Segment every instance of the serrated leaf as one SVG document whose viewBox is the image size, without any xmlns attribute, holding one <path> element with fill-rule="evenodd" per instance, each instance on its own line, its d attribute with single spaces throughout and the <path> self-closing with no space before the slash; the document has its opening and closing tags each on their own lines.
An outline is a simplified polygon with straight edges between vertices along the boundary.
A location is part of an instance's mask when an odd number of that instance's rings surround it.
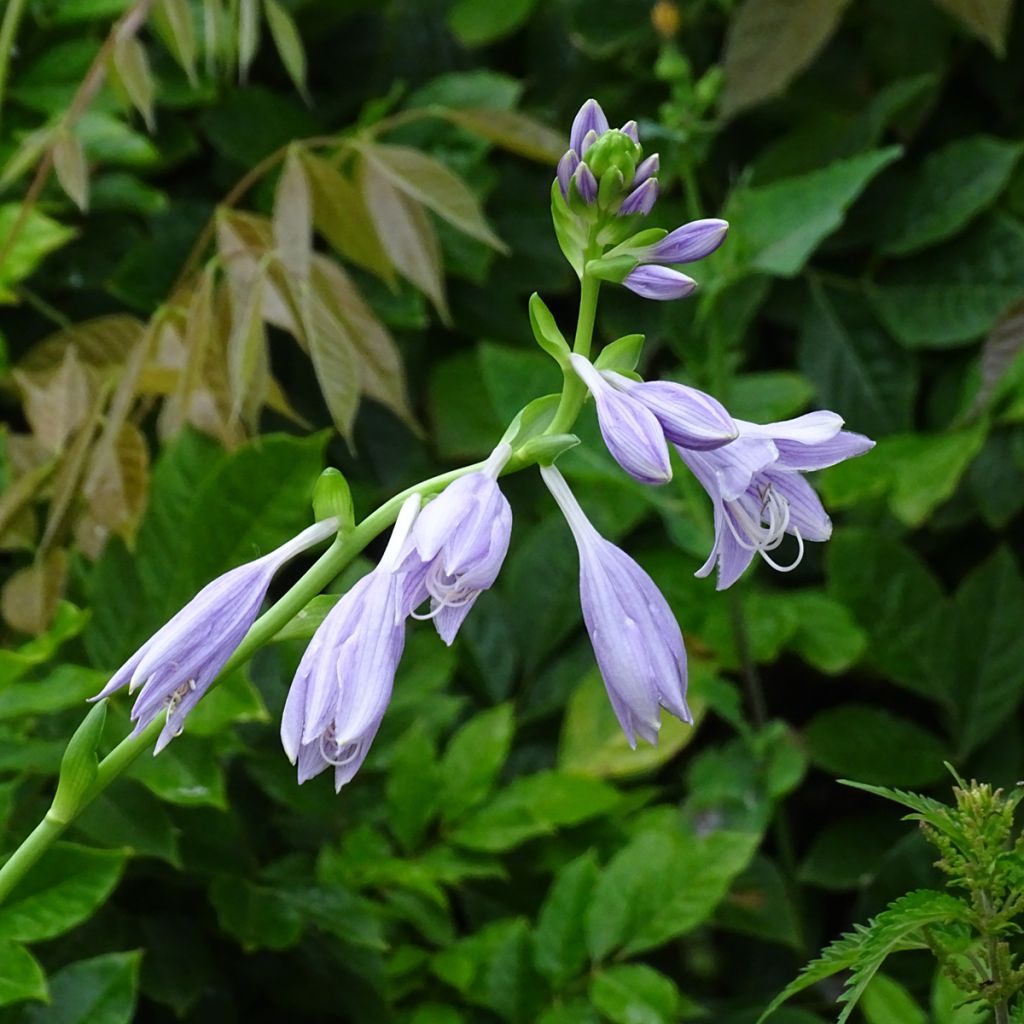
<svg viewBox="0 0 1024 1024">
<path fill-rule="evenodd" d="M 885 222 L 882 251 L 887 254 L 906 255 L 951 237 L 991 204 L 1005 188 L 1022 152 L 1021 145 L 986 136 L 975 136 L 958 140 L 930 154 L 917 173 L 909 179 Z"/>
<path fill-rule="evenodd" d="M 84 212 L 88 209 L 89 191 L 89 171 L 81 141 L 70 130 L 58 134 L 52 150 L 53 166 L 58 182 L 77 207 Z"/>
<path fill-rule="evenodd" d="M 435 231 L 421 205 L 411 199 L 362 160 L 359 169 L 360 187 L 381 243 L 390 260 L 398 271 L 427 295 L 444 321 L 449 320 L 443 281 L 443 270 L 441 254 Z"/>
<path fill-rule="evenodd" d="M 376 144 L 361 147 L 361 151 L 368 164 L 367 173 L 380 173 L 409 198 L 425 205 L 443 219 L 466 234 L 500 251 L 508 250 L 487 224 L 475 195 L 459 177 L 438 161 L 415 149 L 392 145 Z"/>
<path fill-rule="evenodd" d="M 131 103 L 139 111 L 151 133 L 155 128 L 154 100 L 155 87 L 145 47 L 136 37 L 129 35 L 118 39 L 114 47 L 112 57 L 113 68 Z"/>
<path fill-rule="evenodd" d="M 52 979 L 51 1002 L 48 1006 L 31 1008 L 23 1017 L 25 1024 L 130 1024 L 135 1014 L 141 953 L 137 951 L 125 953 L 110 953 L 70 964 L 56 973 Z"/>
<path fill-rule="evenodd" d="M 290 77 L 303 98 L 310 103 L 306 82 L 307 75 L 305 50 L 300 35 L 289 12 L 275 0 L 263 0 L 268 25 L 277 50 Z"/>
<path fill-rule="evenodd" d="M 743 0 L 731 19 L 723 60 L 726 83 L 721 102 L 723 114 L 728 117 L 757 104 L 783 91 L 792 79 L 811 63 L 835 30 L 849 0 Z"/>
<path fill-rule="evenodd" d="M 0 910 L 0 938 L 32 942 L 53 938 L 68 931 L 92 915 L 105 901 L 118 883 L 126 857 L 122 851 L 101 851 L 69 843 L 58 843 L 49 850 L 18 884 Z"/>
<path fill-rule="evenodd" d="M 960 21 L 970 32 L 984 41 L 997 56 L 1003 56 L 1013 7 L 1013 0 L 934 0 Z"/>
</svg>

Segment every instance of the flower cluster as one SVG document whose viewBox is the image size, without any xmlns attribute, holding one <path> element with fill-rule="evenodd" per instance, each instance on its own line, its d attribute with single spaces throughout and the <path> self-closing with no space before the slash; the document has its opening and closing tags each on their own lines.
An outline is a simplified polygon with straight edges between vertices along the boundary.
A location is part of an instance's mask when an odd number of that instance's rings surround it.
<svg viewBox="0 0 1024 1024">
<path fill-rule="evenodd" d="M 432 621 L 443 642 L 451 644 L 478 596 L 496 582 L 509 546 L 513 513 L 497 482 L 515 453 L 521 465 L 532 461 L 503 441 L 485 462 L 464 472 L 433 498 L 425 484 L 402 503 L 385 552 L 376 567 L 340 598 L 312 637 L 289 690 L 280 730 L 285 753 L 296 766 L 300 783 L 332 768 L 337 789 L 350 781 L 366 758 L 387 709 L 410 618 Z M 643 381 L 614 360 L 589 360 L 589 342 L 571 353 L 545 307 L 538 342 L 560 362 L 568 382 L 558 407 L 572 394 L 593 397 L 601 433 L 610 454 L 629 475 L 647 485 L 665 484 L 673 475 L 672 449 L 707 492 L 712 504 L 715 536 L 709 557 L 696 574 L 704 577 L 717 566 L 719 590 L 733 585 L 757 555 L 781 572 L 796 568 L 807 541 L 825 542 L 831 533 L 831 520 L 803 474 L 866 452 L 874 442 L 844 429 L 841 417 L 825 410 L 782 422 L 757 424 L 737 419 L 713 396 L 675 381 Z M 591 99 L 579 111 L 553 187 L 553 211 L 558 241 L 582 279 L 618 281 L 642 296 L 674 299 L 693 291 L 694 281 L 671 267 L 700 259 L 722 244 L 728 226 L 721 220 L 700 220 L 673 230 L 637 229 L 656 201 L 658 156 L 644 157 L 635 121 L 613 131 L 599 105 Z M 540 474 L 565 517 L 579 554 L 581 609 L 612 707 L 629 741 L 656 742 L 662 709 L 688 723 L 686 658 L 682 634 L 666 600 L 647 573 L 631 557 L 597 532 L 556 467 L 545 463 Z M 287 559 L 332 535 L 338 524 L 332 519 L 310 528 L 282 547 L 213 581 L 124 665 L 98 696 L 106 696 L 125 684 L 142 690 L 131 714 L 139 731 L 164 714 L 157 751 L 178 733 L 186 716 L 227 662 L 254 621 L 274 574 Z M 796 553 L 790 564 L 778 564 L 774 554 L 788 535 L 795 539 Z"/>
</svg>

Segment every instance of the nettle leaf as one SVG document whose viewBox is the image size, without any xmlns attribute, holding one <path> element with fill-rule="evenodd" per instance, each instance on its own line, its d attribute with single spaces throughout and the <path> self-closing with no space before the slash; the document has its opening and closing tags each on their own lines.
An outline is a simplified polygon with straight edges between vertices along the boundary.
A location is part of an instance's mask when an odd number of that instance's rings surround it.
<svg viewBox="0 0 1024 1024">
<path fill-rule="evenodd" d="M 610 861 L 602 873 L 587 913 L 587 939 L 592 960 L 603 960 L 616 949 L 626 956 L 653 948 L 686 933 L 708 919 L 727 892 L 734 878 L 747 866 L 759 843 L 759 834 L 719 831 L 701 837 L 683 832 L 652 831 L 640 833 Z"/>
<path fill-rule="evenodd" d="M 1016 708 L 1024 695 L 1024 633 L 1018 628 L 1024 611 L 1024 580 L 1011 553 L 1003 547 L 970 573 L 961 585 L 954 600 L 956 686 L 952 692 L 958 708 L 957 720 L 961 753 L 965 755 L 989 738 Z"/>
<path fill-rule="evenodd" d="M 973 34 L 984 41 L 997 56 L 1003 56 L 1013 7 L 1013 0 L 934 0 L 937 4 L 951 13 Z"/>
<path fill-rule="evenodd" d="M 30 942 L 53 938 L 66 932 L 88 918 L 104 903 L 119 881 L 125 861 L 124 851 L 103 851 L 68 843 L 59 843 L 50 849 L 18 884 L 7 901 L 0 909 L 0 938 Z"/>
<path fill-rule="evenodd" d="M 868 660 L 893 681 L 931 699 L 948 705 L 952 684 L 952 633 L 949 603 L 941 585 L 923 560 L 901 542 L 865 529 L 844 528 L 831 539 L 827 555 L 829 591 L 849 608 L 870 639 L 865 650 Z"/>
<path fill-rule="evenodd" d="M 137 998 L 141 951 L 111 953 L 70 964 L 56 973 L 51 980 L 51 1003 L 44 1007 L 33 1007 L 24 1014 L 25 1024 L 129 1024 L 134 1018 Z"/>
<path fill-rule="evenodd" d="M 819 713 L 807 726 L 805 732 L 808 753 L 813 764 L 830 773 L 879 784 L 918 786 L 934 782 L 945 776 L 944 762 L 950 753 L 946 745 L 933 734 L 910 720 L 898 717 L 881 708 L 867 705 L 849 704 Z"/>
<path fill-rule="evenodd" d="M 761 186 L 739 187 L 730 197 L 724 216 L 733 225 L 729 245 L 714 261 L 715 267 L 737 268 L 742 272 L 760 272 L 785 277 L 797 276 L 820 243 L 841 225 L 848 209 L 876 175 L 901 155 L 900 147 L 889 147 L 834 162 L 821 170 Z"/>
<path fill-rule="evenodd" d="M 28 950 L 13 941 L 5 939 L 0 941 L 0 1006 L 31 1000 L 46 1001 L 50 998 L 45 974 L 41 966 Z"/>
<path fill-rule="evenodd" d="M 439 803 L 444 823 L 457 822 L 468 812 L 483 802 L 489 795 L 508 756 L 514 729 L 514 716 L 511 704 L 502 704 L 478 715 L 462 726 L 450 741 L 440 762 L 440 792 Z"/>
<path fill-rule="evenodd" d="M 908 348 L 951 348 L 972 341 L 991 329 L 1001 314 L 1024 295 L 1024 227 L 1016 219 L 1003 215 L 994 215 L 981 221 L 962 237 L 916 259 L 904 262 L 886 271 L 868 291 L 868 296 L 876 312 L 897 340 Z"/>
<path fill-rule="evenodd" d="M 540 910 L 534 935 L 535 963 L 538 970 L 556 986 L 564 985 L 582 970 L 588 958 L 585 924 L 586 912 L 593 897 L 599 871 L 593 850 L 562 867 L 555 877 Z"/>
<path fill-rule="evenodd" d="M 1005 188 L 1024 148 L 1021 144 L 1007 142 L 986 136 L 977 136 L 959 140 L 931 153 L 892 204 L 888 218 L 884 221 L 882 251 L 892 255 L 903 255 L 914 252 L 951 237 L 996 200 Z"/>
<path fill-rule="evenodd" d="M 836 29 L 849 0 L 743 0 L 731 19 L 723 60 L 726 83 L 721 102 L 723 116 L 729 117 L 744 109 L 754 106 L 783 91 L 794 78 L 811 63 Z"/>
<path fill-rule="evenodd" d="M 511 849 L 533 838 L 555 832 L 558 828 L 572 826 L 609 813 L 620 803 L 621 796 L 615 789 L 599 781 L 555 772 L 541 772 L 534 775 L 522 777 L 505 787 L 493 800 L 463 822 L 451 835 L 452 841 L 466 848 L 488 852 L 498 852 Z"/>
</svg>

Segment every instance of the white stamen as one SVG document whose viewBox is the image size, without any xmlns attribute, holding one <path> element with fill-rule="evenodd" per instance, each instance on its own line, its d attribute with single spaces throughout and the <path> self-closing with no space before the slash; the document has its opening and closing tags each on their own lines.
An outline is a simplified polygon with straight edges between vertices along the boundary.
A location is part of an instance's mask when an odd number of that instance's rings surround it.
<svg viewBox="0 0 1024 1024">
<path fill-rule="evenodd" d="M 360 746 L 359 742 L 348 743 L 345 748 L 341 748 L 336 739 L 334 725 L 330 724 L 321 735 L 319 743 L 321 754 L 328 763 L 336 767 L 340 767 L 351 763 L 358 755 L 360 751 Z M 329 751 L 329 747 L 335 748 L 333 753 Z"/>
<path fill-rule="evenodd" d="M 804 555 L 804 541 L 798 529 L 793 528 L 792 532 L 798 543 L 798 554 L 790 565 L 779 565 L 768 553 L 779 547 L 790 527 L 791 511 L 789 501 L 768 483 L 761 495 L 760 521 L 755 521 L 739 500 L 726 502 L 725 521 L 734 540 L 744 550 L 757 553 L 773 568 L 781 572 L 791 571 L 799 565 Z"/>
</svg>

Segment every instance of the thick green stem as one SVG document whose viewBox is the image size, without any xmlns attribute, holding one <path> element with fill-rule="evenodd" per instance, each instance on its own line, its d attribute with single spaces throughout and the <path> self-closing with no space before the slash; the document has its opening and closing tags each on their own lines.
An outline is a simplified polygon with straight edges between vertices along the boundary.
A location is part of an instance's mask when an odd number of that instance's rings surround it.
<svg viewBox="0 0 1024 1024">
<path fill-rule="evenodd" d="M 0 112 L 2 112 L 3 101 L 10 63 L 18 29 L 26 4 L 26 0 L 9 0 L 0 28 Z"/>
<path fill-rule="evenodd" d="M 572 351 L 589 358 L 591 350 L 601 281 L 584 271 L 581 284 L 580 306 L 576 332 Z M 568 366 L 564 372 L 564 382 L 559 404 L 551 423 L 544 433 L 551 434 L 565 433 L 571 428 L 579 414 L 586 396 L 587 390 L 583 383 Z"/>
</svg>

